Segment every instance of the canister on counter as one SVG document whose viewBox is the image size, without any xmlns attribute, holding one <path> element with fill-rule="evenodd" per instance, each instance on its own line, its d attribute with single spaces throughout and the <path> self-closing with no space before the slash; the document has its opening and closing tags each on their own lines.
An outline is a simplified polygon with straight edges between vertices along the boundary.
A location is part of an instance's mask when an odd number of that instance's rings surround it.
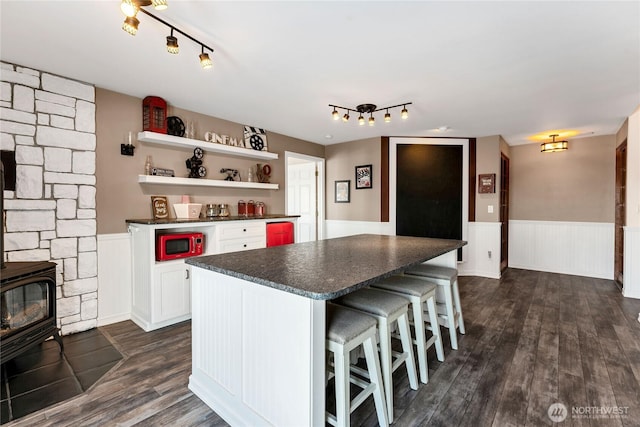
<svg viewBox="0 0 640 427">
<path fill-rule="evenodd" d="M 246 206 L 247 216 L 254 216 L 255 214 L 255 203 L 253 200 L 249 200 Z"/>
<path fill-rule="evenodd" d="M 243 200 L 239 200 L 238 203 L 238 216 L 247 216 L 248 212 L 247 207 L 247 203 Z"/>
<path fill-rule="evenodd" d="M 263 216 L 265 215 L 266 207 L 264 203 L 265 202 L 256 202 L 255 207 L 255 215 L 258 216 Z"/>
</svg>

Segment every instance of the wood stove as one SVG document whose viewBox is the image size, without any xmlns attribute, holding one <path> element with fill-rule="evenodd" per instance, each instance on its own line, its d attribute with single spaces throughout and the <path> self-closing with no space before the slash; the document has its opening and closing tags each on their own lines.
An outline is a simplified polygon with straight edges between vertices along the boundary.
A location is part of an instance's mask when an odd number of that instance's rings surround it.
<svg viewBox="0 0 640 427">
<path fill-rule="evenodd" d="M 51 262 L 7 262 L 1 270 L 0 291 L 0 351 L 1 363 L 5 363 L 31 347 L 40 343 L 52 336 L 58 343 L 62 352 L 63 346 L 56 320 L 56 264 Z"/>
</svg>

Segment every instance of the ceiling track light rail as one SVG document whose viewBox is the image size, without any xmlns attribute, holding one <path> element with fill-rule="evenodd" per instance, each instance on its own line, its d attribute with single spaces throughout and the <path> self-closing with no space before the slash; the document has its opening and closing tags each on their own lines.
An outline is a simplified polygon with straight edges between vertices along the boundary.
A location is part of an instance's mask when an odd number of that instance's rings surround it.
<svg viewBox="0 0 640 427">
<path fill-rule="evenodd" d="M 149 0 L 123 0 L 123 5 L 130 8 L 125 12 L 126 7 L 122 9 L 126 16 L 125 21 L 122 28 L 131 35 L 135 35 L 138 29 L 139 21 L 136 17 L 137 12 L 139 11 L 166 26 L 170 29 L 170 35 L 166 37 L 167 43 L 167 52 L 175 54 L 179 53 L 178 40 L 174 35 L 174 31 L 189 39 L 195 43 L 201 46 L 201 52 L 199 57 L 202 68 L 207 69 L 212 67 L 213 63 L 205 49 L 213 53 L 214 49 L 210 47 L 183 31 L 171 24 L 142 8 L 142 6 L 147 6 L 152 4 Z M 163 10 L 163 8 L 158 8 L 155 3 L 160 4 L 166 8 L 166 0 L 156 0 L 153 4 L 159 10 Z"/>
<path fill-rule="evenodd" d="M 329 107 L 333 108 L 332 117 L 335 120 L 340 120 L 340 114 L 338 109 L 346 111 L 342 117 L 343 122 L 349 121 L 350 117 L 349 112 L 359 113 L 358 120 L 359 125 L 364 125 L 366 122 L 363 114 L 369 114 L 368 122 L 369 126 L 375 126 L 375 120 L 373 113 L 380 111 L 385 111 L 384 120 L 387 123 L 391 121 L 391 114 L 389 113 L 389 109 L 403 107 L 401 111 L 401 119 L 408 119 L 408 111 L 406 106 L 412 104 L 412 101 L 400 104 L 378 108 L 375 104 L 361 104 L 355 107 L 356 108 L 345 107 L 333 104 L 329 104 Z"/>
</svg>

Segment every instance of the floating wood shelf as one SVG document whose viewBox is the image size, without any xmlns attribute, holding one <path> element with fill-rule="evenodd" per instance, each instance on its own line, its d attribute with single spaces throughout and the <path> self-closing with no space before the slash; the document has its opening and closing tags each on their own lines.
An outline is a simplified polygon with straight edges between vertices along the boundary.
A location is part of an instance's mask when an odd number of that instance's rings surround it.
<svg viewBox="0 0 640 427">
<path fill-rule="evenodd" d="M 188 186 L 213 187 L 251 189 L 274 190 L 279 190 L 279 184 L 267 183 L 247 182 L 220 180 L 193 178 L 171 177 L 147 175 L 138 175 L 138 182 L 141 184 L 179 185 Z"/>
</svg>

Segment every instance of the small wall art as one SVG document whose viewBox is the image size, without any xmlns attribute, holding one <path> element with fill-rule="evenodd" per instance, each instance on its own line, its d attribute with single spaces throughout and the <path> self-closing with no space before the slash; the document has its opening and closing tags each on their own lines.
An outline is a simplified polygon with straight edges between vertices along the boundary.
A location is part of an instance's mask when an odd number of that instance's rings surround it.
<svg viewBox="0 0 640 427">
<path fill-rule="evenodd" d="M 350 180 L 339 180 L 335 182 L 335 203 L 350 203 Z"/>
<path fill-rule="evenodd" d="M 355 166 L 355 189 L 368 189 L 372 188 L 372 164 L 368 165 Z"/>
<path fill-rule="evenodd" d="M 244 133 L 245 147 L 260 151 L 267 151 L 267 141 L 266 130 L 250 126 L 244 126 Z"/>
<path fill-rule="evenodd" d="M 478 183 L 478 193 L 495 193 L 495 186 L 496 174 L 494 173 L 492 174 L 479 174 L 478 177 L 479 178 Z"/>
<path fill-rule="evenodd" d="M 153 217 L 155 219 L 169 219 L 169 211 L 167 197 L 165 196 L 151 196 L 151 205 Z"/>
</svg>

